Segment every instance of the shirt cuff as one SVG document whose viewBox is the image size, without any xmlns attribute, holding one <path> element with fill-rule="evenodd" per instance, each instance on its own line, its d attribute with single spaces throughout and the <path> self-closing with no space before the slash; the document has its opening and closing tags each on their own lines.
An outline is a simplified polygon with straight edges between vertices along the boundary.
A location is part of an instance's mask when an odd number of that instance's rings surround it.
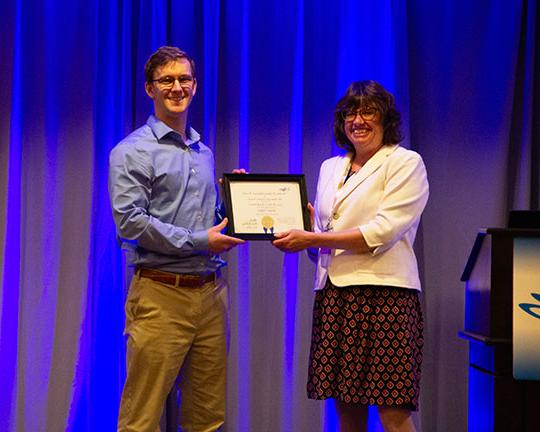
<svg viewBox="0 0 540 432">
<path fill-rule="evenodd" d="M 208 251 L 209 240 L 208 237 L 208 232 L 206 231 L 196 231 L 198 232 L 193 232 L 191 236 L 192 237 L 193 247 L 195 251 Z"/>
</svg>

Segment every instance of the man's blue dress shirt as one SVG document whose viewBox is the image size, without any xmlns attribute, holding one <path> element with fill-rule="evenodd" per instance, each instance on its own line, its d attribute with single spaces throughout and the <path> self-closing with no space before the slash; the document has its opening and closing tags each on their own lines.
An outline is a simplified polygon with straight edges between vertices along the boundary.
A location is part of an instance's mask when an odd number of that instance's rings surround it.
<svg viewBox="0 0 540 432">
<path fill-rule="evenodd" d="M 188 138 L 185 143 L 179 134 L 154 116 L 150 116 L 146 124 L 129 135 L 111 151 L 109 171 L 109 191 L 117 233 L 124 247 L 129 244 L 133 250 L 132 264 L 177 273 L 206 275 L 219 269 L 224 263 L 219 257 L 208 252 L 208 229 L 216 224 L 215 212 L 217 196 L 214 173 L 214 159 L 211 150 L 201 142 L 199 134 L 191 127 L 187 132 Z"/>
</svg>

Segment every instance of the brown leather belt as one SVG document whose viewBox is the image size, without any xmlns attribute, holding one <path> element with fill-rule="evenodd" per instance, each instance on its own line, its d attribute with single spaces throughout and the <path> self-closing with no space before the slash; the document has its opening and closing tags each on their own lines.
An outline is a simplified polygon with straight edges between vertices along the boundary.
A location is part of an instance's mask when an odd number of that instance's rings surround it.
<svg viewBox="0 0 540 432">
<path fill-rule="evenodd" d="M 200 287 L 209 282 L 213 282 L 215 279 L 215 273 L 206 276 L 202 276 L 187 274 L 179 274 L 146 268 L 138 268 L 136 274 L 140 277 L 144 277 L 162 283 L 176 286 L 189 287 L 194 287 L 192 288 Z"/>
</svg>

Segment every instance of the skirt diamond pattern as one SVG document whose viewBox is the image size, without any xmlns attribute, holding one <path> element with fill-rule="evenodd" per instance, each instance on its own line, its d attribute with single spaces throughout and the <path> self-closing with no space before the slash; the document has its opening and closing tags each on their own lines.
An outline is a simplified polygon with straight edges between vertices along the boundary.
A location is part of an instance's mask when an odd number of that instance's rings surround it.
<svg viewBox="0 0 540 432">
<path fill-rule="evenodd" d="M 325 288 L 316 293 L 314 305 L 312 338 L 307 389 L 308 397 L 312 399 L 336 398 L 346 403 L 400 407 L 416 411 L 418 407 L 423 341 L 423 318 L 417 290 L 385 286 L 359 286 L 337 287 L 328 282 Z"/>
</svg>

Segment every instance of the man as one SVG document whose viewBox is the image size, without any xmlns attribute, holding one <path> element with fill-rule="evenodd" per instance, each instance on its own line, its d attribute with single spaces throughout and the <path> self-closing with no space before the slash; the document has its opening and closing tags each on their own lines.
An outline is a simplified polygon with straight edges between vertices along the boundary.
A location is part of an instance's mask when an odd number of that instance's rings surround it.
<svg viewBox="0 0 540 432">
<path fill-rule="evenodd" d="M 226 219 L 215 226 L 216 194 L 213 153 L 200 140 L 199 133 L 187 126 L 188 110 L 197 89 L 194 62 L 187 54 L 175 47 L 160 47 L 145 64 L 145 91 L 153 101 L 155 114 L 150 116 L 146 124 L 129 135 L 112 150 L 110 156 L 109 189 L 114 218 L 120 240 L 134 246 L 133 263 L 136 267 L 126 302 L 127 376 L 122 396 L 118 425 L 118 431 L 156 431 L 166 398 L 180 370 L 181 382 L 180 424 L 183 431 L 215 431 L 223 424 L 225 407 L 227 287 L 217 275 L 224 263 L 217 254 L 231 249 L 244 241 L 220 233 L 227 223 Z"/>
</svg>

